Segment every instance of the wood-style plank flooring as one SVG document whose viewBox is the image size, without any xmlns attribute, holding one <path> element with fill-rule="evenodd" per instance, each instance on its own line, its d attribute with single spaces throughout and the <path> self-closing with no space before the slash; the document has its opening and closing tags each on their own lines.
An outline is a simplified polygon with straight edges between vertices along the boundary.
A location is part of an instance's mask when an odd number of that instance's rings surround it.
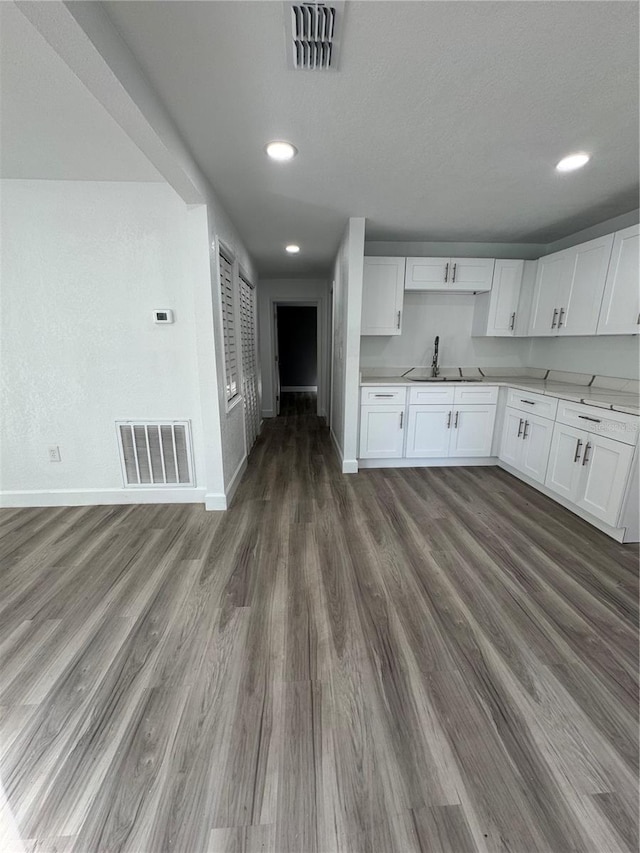
<svg viewBox="0 0 640 853">
<path fill-rule="evenodd" d="M 218 515 L 193 505 L 0 510 L 1 777 L 28 851 L 167 853 L 266 853 L 539 851 L 637 851 L 638 697 L 637 548 L 620 546 L 500 469 L 474 468 L 379 470 L 344 477 L 339 472 L 326 428 L 314 416 L 293 414 L 267 422 L 231 510 Z"/>
</svg>

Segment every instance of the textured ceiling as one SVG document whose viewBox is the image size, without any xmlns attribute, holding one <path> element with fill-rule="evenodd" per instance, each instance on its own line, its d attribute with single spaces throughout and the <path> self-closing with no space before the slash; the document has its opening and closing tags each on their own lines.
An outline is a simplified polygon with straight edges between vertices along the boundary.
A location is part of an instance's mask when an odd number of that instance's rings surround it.
<svg viewBox="0 0 640 853">
<path fill-rule="evenodd" d="M 161 181 L 160 176 L 146 158 L 28 21 L 13 3 L 0 2 L 0 70 L 1 74 L 0 123 L 0 178 L 83 180 Z"/>
</svg>

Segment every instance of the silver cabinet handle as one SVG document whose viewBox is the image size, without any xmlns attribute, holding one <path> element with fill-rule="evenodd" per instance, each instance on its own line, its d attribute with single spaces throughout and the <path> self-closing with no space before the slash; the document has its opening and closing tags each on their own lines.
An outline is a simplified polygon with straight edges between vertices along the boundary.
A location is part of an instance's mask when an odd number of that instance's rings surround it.
<svg viewBox="0 0 640 853">
<path fill-rule="evenodd" d="M 400 414 L 400 429 L 404 428 L 403 427 L 403 418 L 404 414 L 402 411 Z"/>
<path fill-rule="evenodd" d="M 509 328 L 510 330 L 514 330 L 516 314 L 514 311 L 511 315 L 510 325 Z"/>
<path fill-rule="evenodd" d="M 448 277 L 449 263 L 447 263 L 445 267 L 445 271 L 444 282 L 446 283 L 448 279 Z"/>
<path fill-rule="evenodd" d="M 520 399 L 521 403 L 524 403 L 530 405 L 535 405 L 535 403 L 536 402 L 521 398 Z"/>
<path fill-rule="evenodd" d="M 582 415 L 578 415 L 579 419 L 584 419 L 589 421 L 597 423 L 601 423 L 601 420 L 599 419 L 588 416 Z"/>
<path fill-rule="evenodd" d="M 582 463 L 583 466 L 586 465 L 589 460 L 588 457 L 588 453 L 591 446 L 590 441 L 586 443 Z"/>
<path fill-rule="evenodd" d="M 455 283 L 456 277 L 456 273 L 457 263 L 454 263 L 453 265 L 452 278 L 452 283 Z"/>
<path fill-rule="evenodd" d="M 562 320 L 563 318 L 563 314 L 566 314 L 565 309 L 561 307 L 560 309 L 558 323 L 558 330 L 563 324 Z"/>
<path fill-rule="evenodd" d="M 578 461 L 579 461 L 580 455 L 580 450 L 582 445 L 582 441 L 578 438 L 577 441 L 576 448 L 574 458 L 574 463 Z"/>
<path fill-rule="evenodd" d="M 397 314 L 397 329 L 400 329 L 401 325 L 401 311 L 398 311 Z"/>
<path fill-rule="evenodd" d="M 556 326 L 557 317 L 558 313 L 558 309 L 554 308 L 552 323 L 551 325 L 551 329 L 554 329 Z"/>
<path fill-rule="evenodd" d="M 523 419 L 519 419 L 519 425 L 517 434 L 517 438 L 519 438 L 521 436 L 523 424 Z"/>
<path fill-rule="evenodd" d="M 458 428 L 459 412 L 460 411 L 456 411 L 455 417 L 454 428 Z"/>
<path fill-rule="evenodd" d="M 526 419 L 525 421 L 524 428 L 522 439 L 523 438 L 524 441 L 528 436 L 528 431 L 529 423 Z"/>
<path fill-rule="evenodd" d="M 447 428 L 449 429 L 451 427 L 452 413 L 453 412 L 449 411 L 447 421 Z"/>
<path fill-rule="evenodd" d="M 392 393 L 377 393 L 373 395 L 377 398 L 391 398 L 395 395 Z"/>
</svg>

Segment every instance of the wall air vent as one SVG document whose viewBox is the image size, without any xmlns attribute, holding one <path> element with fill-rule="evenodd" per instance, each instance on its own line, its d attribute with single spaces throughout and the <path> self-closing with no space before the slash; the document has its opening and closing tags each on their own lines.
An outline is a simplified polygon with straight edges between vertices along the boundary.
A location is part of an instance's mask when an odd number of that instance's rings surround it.
<svg viewBox="0 0 640 853">
<path fill-rule="evenodd" d="M 163 421 L 157 422 L 121 421 L 116 423 L 124 483 L 127 487 L 177 487 L 193 485 L 193 469 L 191 448 L 190 421 Z"/>
<path fill-rule="evenodd" d="M 285 2 L 285 25 L 287 45 L 287 64 L 290 69 L 301 70 L 338 70 L 338 52 L 344 7 L 343 0 L 329 3 L 316 2 L 300 3 Z"/>
</svg>

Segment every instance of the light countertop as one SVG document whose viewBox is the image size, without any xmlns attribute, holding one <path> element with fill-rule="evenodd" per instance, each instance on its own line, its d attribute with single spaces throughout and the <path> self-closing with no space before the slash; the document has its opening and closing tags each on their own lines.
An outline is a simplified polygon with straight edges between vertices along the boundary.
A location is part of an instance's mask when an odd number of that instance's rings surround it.
<svg viewBox="0 0 640 853">
<path fill-rule="evenodd" d="M 579 402 L 598 407 L 637 415 L 640 414 L 640 402 L 637 394 L 600 387 L 549 380 L 520 375 L 512 376 L 493 376 L 485 374 L 480 380 L 473 383 L 463 382 L 459 384 L 488 384 L 509 387 L 527 391 L 532 391 L 546 395 L 575 402 Z M 361 380 L 361 386 L 393 385 L 411 386 L 430 385 L 399 376 L 364 376 Z M 455 384 L 455 378 L 446 385 Z M 448 371 L 443 371 L 444 375 L 448 375 Z M 439 383 L 431 383 L 437 387 Z"/>
</svg>

